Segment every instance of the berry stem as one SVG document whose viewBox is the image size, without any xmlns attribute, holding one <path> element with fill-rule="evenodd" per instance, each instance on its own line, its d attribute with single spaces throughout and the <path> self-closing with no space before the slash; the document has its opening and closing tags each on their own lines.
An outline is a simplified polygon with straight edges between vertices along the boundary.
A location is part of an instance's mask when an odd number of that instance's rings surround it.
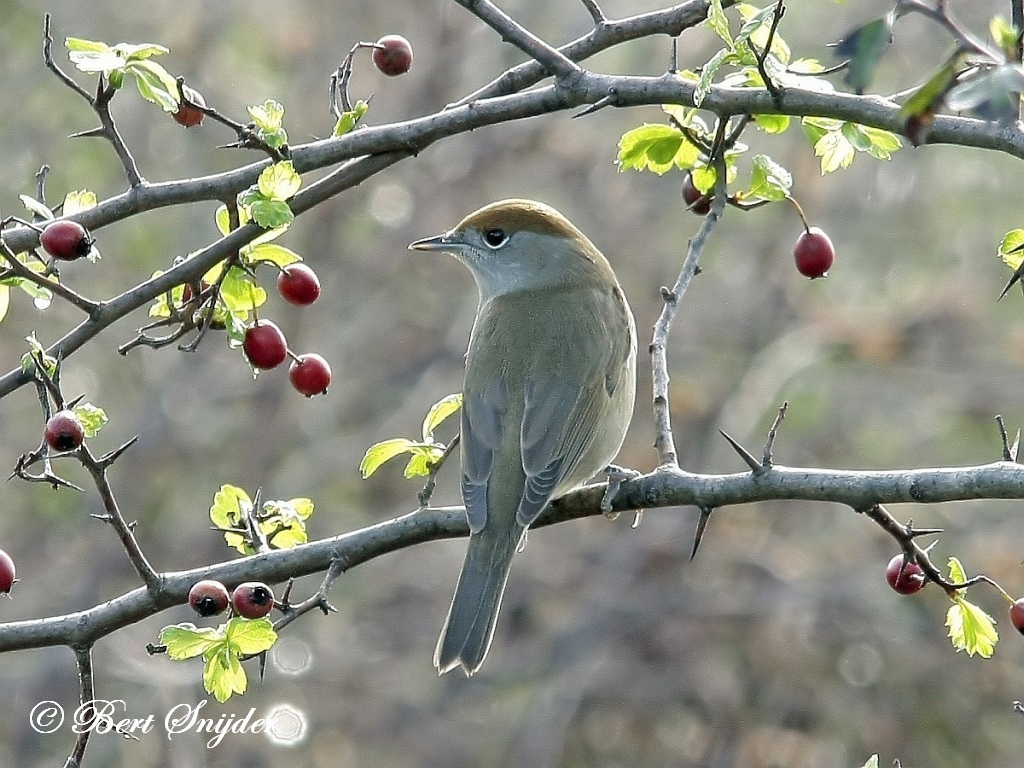
<svg viewBox="0 0 1024 768">
<path fill-rule="evenodd" d="M 793 204 L 802 222 L 806 232 L 810 232 L 810 226 L 808 221 L 802 208 L 796 200 L 795 198 L 787 194 L 786 199 Z"/>
</svg>

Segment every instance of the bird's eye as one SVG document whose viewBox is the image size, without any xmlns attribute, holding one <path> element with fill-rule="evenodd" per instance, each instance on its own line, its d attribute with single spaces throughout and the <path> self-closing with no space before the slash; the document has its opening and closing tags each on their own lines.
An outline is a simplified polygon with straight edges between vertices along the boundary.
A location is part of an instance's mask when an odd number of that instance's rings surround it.
<svg viewBox="0 0 1024 768">
<path fill-rule="evenodd" d="M 483 234 L 483 239 L 486 245 L 493 249 L 497 249 L 503 246 L 510 239 L 505 230 L 499 228 L 487 229 Z"/>
</svg>

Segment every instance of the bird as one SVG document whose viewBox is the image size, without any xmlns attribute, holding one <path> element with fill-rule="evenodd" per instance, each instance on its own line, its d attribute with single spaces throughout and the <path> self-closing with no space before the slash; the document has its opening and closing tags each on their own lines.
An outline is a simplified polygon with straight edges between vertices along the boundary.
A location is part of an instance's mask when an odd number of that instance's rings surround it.
<svg viewBox="0 0 1024 768">
<path fill-rule="evenodd" d="M 594 244 L 560 212 L 543 203 L 522 199 L 506 199 L 481 207 L 444 234 L 415 241 L 410 250 L 448 252 L 470 270 L 480 296 L 467 350 L 461 417 L 461 491 L 470 532 L 465 560 L 433 660 L 440 675 L 460 667 L 468 677 L 478 672 L 489 650 L 513 556 L 522 546 L 527 531 L 548 504 L 598 474 L 615 458 L 625 438 L 634 408 L 637 342 L 634 317 L 611 265 Z"/>
</svg>

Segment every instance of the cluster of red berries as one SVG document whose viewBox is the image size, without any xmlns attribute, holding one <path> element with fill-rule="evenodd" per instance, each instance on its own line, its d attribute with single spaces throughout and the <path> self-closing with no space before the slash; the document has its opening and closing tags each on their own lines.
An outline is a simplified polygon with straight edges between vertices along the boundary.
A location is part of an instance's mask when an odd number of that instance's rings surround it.
<svg viewBox="0 0 1024 768">
<path fill-rule="evenodd" d="M 820 228 L 807 226 L 805 222 L 805 231 L 798 237 L 793 250 L 794 261 L 798 272 L 807 277 L 813 279 L 826 276 L 835 259 L 835 248 L 829 236 Z M 682 197 L 689 210 L 701 216 L 706 216 L 711 210 L 712 197 L 711 193 L 703 193 L 695 186 L 691 174 L 687 174 L 682 185 Z"/>
<path fill-rule="evenodd" d="M 221 582 L 214 580 L 202 580 L 193 585 L 189 593 L 189 604 L 197 614 L 203 617 L 211 617 L 223 613 L 230 605 L 234 613 L 248 619 L 256 619 L 266 616 L 274 607 L 274 594 L 269 586 L 261 582 L 246 582 L 238 586 L 229 594 L 227 589 Z"/>
<path fill-rule="evenodd" d="M 246 330 L 243 340 L 243 350 L 250 364 L 256 369 L 263 370 L 274 368 L 281 364 L 290 354 L 284 334 L 274 322 L 265 319 L 258 321 Z M 325 393 L 331 381 L 332 375 L 330 366 L 322 356 L 313 352 L 298 356 L 294 355 L 289 371 L 289 377 L 293 387 L 307 397 Z M 320 295 L 320 283 L 314 271 L 303 263 L 295 263 L 282 268 L 276 283 L 281 296 L 291 303 L 300 306 L 305 306 L 314 302 Z"/>
</svg>

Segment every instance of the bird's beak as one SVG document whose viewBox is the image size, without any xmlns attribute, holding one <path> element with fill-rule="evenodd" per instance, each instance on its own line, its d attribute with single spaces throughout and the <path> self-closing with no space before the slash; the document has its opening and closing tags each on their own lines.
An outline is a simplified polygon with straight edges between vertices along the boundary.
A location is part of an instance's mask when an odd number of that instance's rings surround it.
<svg viewBox="0 0 1024 768">
<path fill-rule="evenodd" d="M 439 251 L 452 250 L 457 244 L 455 240 L 451 237 L 451 232 L 418 240 L 412 243 L 408 246 L 410 250 Z"/>
</svg>

